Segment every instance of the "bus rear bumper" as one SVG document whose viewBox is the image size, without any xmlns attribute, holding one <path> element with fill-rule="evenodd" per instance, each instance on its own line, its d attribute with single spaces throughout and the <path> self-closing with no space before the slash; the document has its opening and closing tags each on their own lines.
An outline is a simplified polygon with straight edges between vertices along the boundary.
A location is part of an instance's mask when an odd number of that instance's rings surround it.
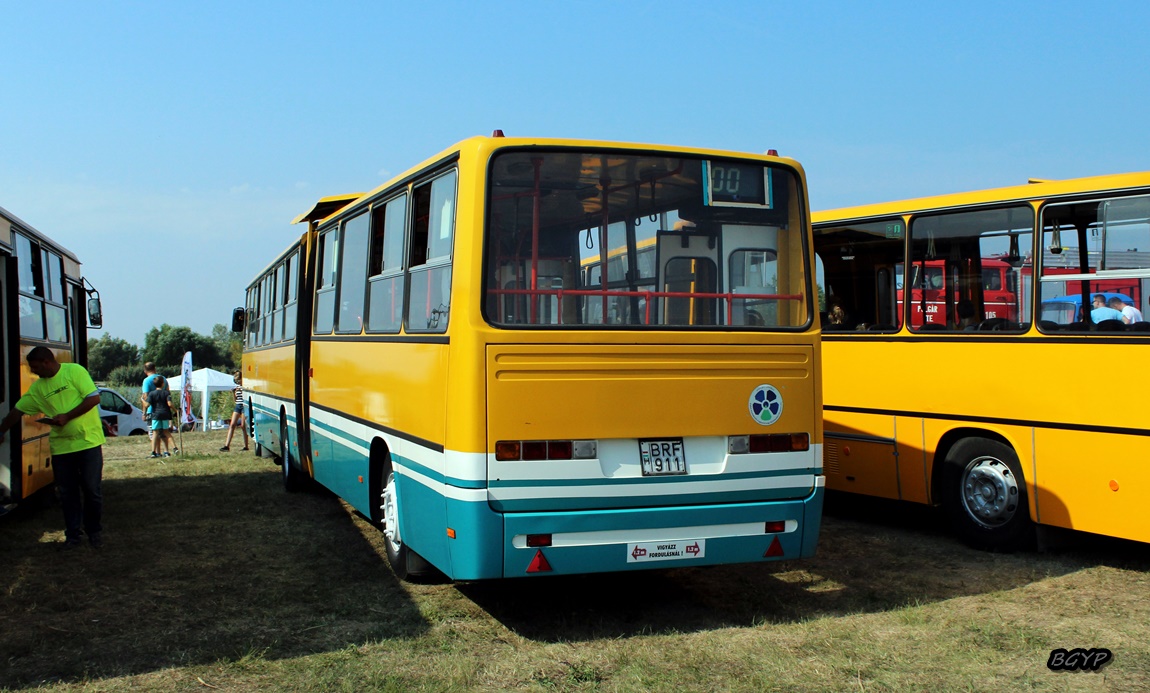
<svg viewBox="0 0 1150 693">
<path fill-rule="evenodd" d="M 457 544 L 452 547 L 452 574 L 458 580 L 640 570 L 799 559 L 815 555 L 825 495 L 821 477 L 819 483 L 806 499 L 684 507 L 552 512 L 506 513 L 502 514 L 502 575 L 490 574 L 496 567 L 491 555 L 467 557 L 467 548 Z"/>
</svg>

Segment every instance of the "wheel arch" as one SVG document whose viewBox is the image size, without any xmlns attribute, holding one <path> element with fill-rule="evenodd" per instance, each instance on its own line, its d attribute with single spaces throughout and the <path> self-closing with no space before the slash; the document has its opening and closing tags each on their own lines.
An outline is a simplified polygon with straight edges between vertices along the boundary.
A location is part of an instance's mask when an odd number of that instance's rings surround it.
<svg viewBox="0 0 1150 693">
<path fill-rule="evenodd" d="M 939 505 L 943 496 L 944 476 L 943 470 L 953 448 L 962 441 L 971 438 L 978 438 L 990 440 L 1000 443 L 1012 449 L 1021 462 L 1021 457 L 1018 453 L 1019 449 L 1014 442 L 1000 432 L 984 428 L 965 426 L 949 430 L 940 438 L 936 447 L 931 468 L 931 475 L 930 486 L 931 496 L 930 501 L 932 505 Z M 1023 468 L 1023 478 L 1028 487 L 1031 482 Z"/>
<path fill-rule="evenodd" d="M 371 441 L 369 451 L 369 488 L 372 495 L 371 500 L 371 520 L 378 528 L 381 512 L 378 495 L 383 486 L 387 467 L 391 464 L 389 447 L 383 438 L 376 436 Z"/>
</svg>

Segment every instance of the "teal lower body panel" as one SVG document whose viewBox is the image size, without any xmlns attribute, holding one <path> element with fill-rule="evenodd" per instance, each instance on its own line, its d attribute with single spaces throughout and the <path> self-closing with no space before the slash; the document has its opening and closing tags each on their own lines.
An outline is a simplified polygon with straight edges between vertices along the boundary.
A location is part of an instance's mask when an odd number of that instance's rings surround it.
<svg viewBox="0 0 1150 693">
<path fill-rule="evenodd" d="M 251 426 L 252 434 L 255 444 L 278 455 L 280 450 L 278 437 L 279 433 L 279 411 L 274 401 L 265 401 L 257 396 L 253 397 L 251 412 Z"/>
<path fill-rule="evenodd" d="M 338 444 L 339 440 L 333 440 L 333 434 L 329 428 L 318 423 L 313 419 L 310 426 L 313 450 L 312 465 L 314 479 L 344 500 L 365 516 L 371 517 L 372 492 L 370 488 L 370 470 L 368 457 L 360 449 Z"/>
<path fill-rule="evenodd" d="M 446 515 L 446 499 L 442 492 L 428 487 L 411 478 L 397 474 L 396 481 L 400 515 L 399 522 L 401 540 L 406 545 L 446 575 L 455 579 L 453 563 L 449 552 Z"/>
<path fill-rule="evenodd" d="M 818 538 L 823 500 L 823 488 L 819 485 L 806 499 L 796 500 L 664 508 L 653 508 L 547 513 L 509 513 L 504 516 L 504 577 L 608 572 L 788 560 L 813 556 Z M 649 556 L 656 556 L 659 548 L 670 543 L 643 539 L 653 531 L 674 538 L 680 547 L 693 544 L 701 549 L 698 554 L 684 553 L 681 557 L 667 560 L 627 560 L 635 543 L 644 543 Z M 570 542 L 541 548 L 523 546 L 516 536 L 550 534 L 560 543 L 564 534 L 575 538 Z M 724 537 L 724 528 L 744 527 L 757 524 L 765 528 L 759 533 L 736 532 Z M 539 552 L 551 569 L 547 572 L 527 572 Z M 784 522 L 788 529 L 778 533 L 766 533 L 766 522 Z"/>
<path fill-rule="evenodd" d="M 815 555 L 820 529 L 824 489 L 818 485 L 806 499 L 682 507 L 518 513 L 496 513 L 487 503 L 446 499 L 446 526 L 455 537 L 447 539 L 447 561 L 428 559 L 453 580 L 468 580 L 654 569 L 798 559 Z M 637 544 L 650 548 L 652 557 L 662 544 L 651 536 L 673 537 L 677 542 L 698 545 L 701 553 L 665 560 L 627 560 Z M 555 544 L 544 547 L 526 547 L 525 535 L 551 535 Z M 427 519 L 427 510 L 434 507 L 432 498 L 421 498 L 421 506 L 408 521 L 417 524 Z M 527 572 L 540 552 L 551 570 Z M 783 523 L 786 531 L 766 533 L 766 522 Z M 424 555 L 414 541 L 409 546 Z M 440 540 L 430 542 L 438 550 Z M 410 504 L 403 514 L 413 512 Z"/>
</svg>

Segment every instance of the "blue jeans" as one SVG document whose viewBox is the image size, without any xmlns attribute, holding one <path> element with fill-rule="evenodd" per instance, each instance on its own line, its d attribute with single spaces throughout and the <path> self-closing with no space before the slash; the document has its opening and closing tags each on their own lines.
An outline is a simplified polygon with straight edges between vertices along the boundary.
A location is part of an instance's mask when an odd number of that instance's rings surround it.
<svg viewBox="0 0 1150 693">
<path fill-rule="evenodd" d="M 83 451 L 52 456 L 52 463 L 65 521 L 65 533 L 67 541 L 79 541 L 81 525 L 89 537 L 98 537 L 102 529 L 101 519 L 103 502 L 101 484 L 103 462 L 101 446 L 97 446 Z"/>
</svg>

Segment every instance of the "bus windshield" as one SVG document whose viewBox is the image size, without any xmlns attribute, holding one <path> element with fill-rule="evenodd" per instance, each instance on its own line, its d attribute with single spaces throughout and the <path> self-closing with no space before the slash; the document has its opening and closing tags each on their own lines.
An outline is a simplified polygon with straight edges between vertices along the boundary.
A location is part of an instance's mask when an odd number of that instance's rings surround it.
<svg viewBox="0 0 1150 693">
<path fill-rule="evenodd" d="M 490 165 L 486 230 L 485 314 L 489 323 L 500 327 L 547 326 L 598 328 L 622 326 L 637 329 L 797 329 L 810 325 L 811 319 L 800 184 L 792 170 L 760 161 L 690 158 L 581 148 L 561 151 L 510 150 L 497 154 Z"/>
</svg>

